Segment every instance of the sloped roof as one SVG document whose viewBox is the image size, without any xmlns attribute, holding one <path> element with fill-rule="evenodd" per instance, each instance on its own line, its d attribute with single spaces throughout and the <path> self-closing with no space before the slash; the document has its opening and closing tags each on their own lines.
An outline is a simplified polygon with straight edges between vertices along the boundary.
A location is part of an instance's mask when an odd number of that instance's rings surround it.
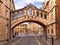
<svg viewBox="0 0 60 45">
<path fill-rule="evenodd" d="M 32 4 L 30 2 L 30 4 L 21 9 L 16 10 L 14 11 L 18 11 L 23 10 L 29 6 L 31 6 L 35 8 L 37 10 L 45 12 L 47 11 L 44 11 L 38 8 Z"/>
</svg>

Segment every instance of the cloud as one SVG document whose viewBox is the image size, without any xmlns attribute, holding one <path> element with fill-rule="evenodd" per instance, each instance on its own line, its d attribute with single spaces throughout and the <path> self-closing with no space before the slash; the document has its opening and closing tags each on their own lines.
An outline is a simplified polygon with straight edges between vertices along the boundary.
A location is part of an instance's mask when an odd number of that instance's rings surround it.
<svg viewBox="0 0 60 45">
<path fill-rule="evenodd" d="M 45 2 L 45 0 L 35 0 L 38 2 Z"/>
<path fill-rule="evenodd" d="M 20 9 L 31 3 L 34 5 L 35 5 L 37 6 L 35 7 L 40 7 L 41 4 L 41 3 L 45 1 L 46 0 L 14 0 L 15 5 L 16 9 Z M 38 5 L 39 3 L 40 5 Z M 35 3 L 36 3 L 37 4 L 35 4 Z"/>
</svg>

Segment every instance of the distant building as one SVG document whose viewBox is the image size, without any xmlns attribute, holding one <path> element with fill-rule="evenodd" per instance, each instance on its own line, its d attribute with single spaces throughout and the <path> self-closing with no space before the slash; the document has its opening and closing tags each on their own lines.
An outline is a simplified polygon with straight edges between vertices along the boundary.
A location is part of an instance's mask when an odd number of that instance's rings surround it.
<svg viewBox="0 0 60 45">
<path fill-rule="evenodd" d="M 14 36 L 16 32 L 17 33 L 19 34 L 17 35 L 26 34 L 27 32 L 27 24 L 21 24 L 17 26 L 14 28 Z"/>
<path fill-rule="evenodd" d="M 43 27 L 36 23 L 31 22 L 27 25 L 29 25 L 29 33 L 32 34 L 42 34 L 44 29 L 43 28 Z"/>
</svg>

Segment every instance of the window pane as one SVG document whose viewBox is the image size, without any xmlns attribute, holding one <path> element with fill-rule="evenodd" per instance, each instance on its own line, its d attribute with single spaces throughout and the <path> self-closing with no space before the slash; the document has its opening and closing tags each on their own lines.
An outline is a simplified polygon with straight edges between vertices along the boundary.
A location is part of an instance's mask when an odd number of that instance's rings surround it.
<svg viewBox="0 0 60 45">
<path fill-rule="evenodd" d="M 1 3 L 0 5 L 0 15 L 1 13 Z"/>
<path fill-rule="evenodd" d="M 21 16 L 24 16 L 24 11 L 21 11 Z"/>
<path fill-rule="evenodd" d="M 29 10 L 30 15 L 32 15 L 32 9 L 30 7 Z"/>
<path fill-rule="evenodd" d="M 6 10 L 6 14 L 5 17 L 8 18 L 8 10 Z"/>
<path fill-rule="evenodd" d="M 33 9 L 29 8 L 26 13 L 28 15 L 32 15 L 32 10 Z"/>
</svg>

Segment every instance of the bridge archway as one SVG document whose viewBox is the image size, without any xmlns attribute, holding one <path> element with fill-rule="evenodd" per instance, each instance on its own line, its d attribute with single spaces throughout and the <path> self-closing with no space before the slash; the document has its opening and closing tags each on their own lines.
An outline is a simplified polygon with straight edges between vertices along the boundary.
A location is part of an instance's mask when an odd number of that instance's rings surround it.
<svg viewBox="0 0 60 45">
<path fill-rule="evenodd" d="M 12 30 L 17 26 L 22 23 L 27 22 L 32 22 L 36 23 L 40 25 L 44 28 L 44 33 L 46 34 L 44 34 L 46 37 L 46 41 L 47 39 L 47 34 L 46 36 L 47 28 L 47 20 L 39 17 L 37 16 L 32 15 L 34 16 L 30 16 L 32 17 L 25 15 L 27 16 L 24 16 L 20 18 L 16 19 L 12 21 Z"/>
<path fill-rule="evenodd" d="M 22 18 L 16 19 L 12 21 L 12 29 L 13 29 L 18 25 L 25 22 L 33 22 L 38 24 L 45 28 L 47 27 L 47 20 L 45 19 L 40 18 L 36 16 L 37 17 L 31 16 L 30 18 L 27 16 L 23 16 Z"/>
<path fill-rule="evenodd" d="M 33 20 L 25 20 L 27 21 L 20 22 L 13 27 L 11 28 L 13 29 L 20 24 L 24 23 L 25 22 L 31 22 L 36 23 L 40 25 L 44 28 L 47 28 L 47 26 L 40 22 Z"/>
</svg>

